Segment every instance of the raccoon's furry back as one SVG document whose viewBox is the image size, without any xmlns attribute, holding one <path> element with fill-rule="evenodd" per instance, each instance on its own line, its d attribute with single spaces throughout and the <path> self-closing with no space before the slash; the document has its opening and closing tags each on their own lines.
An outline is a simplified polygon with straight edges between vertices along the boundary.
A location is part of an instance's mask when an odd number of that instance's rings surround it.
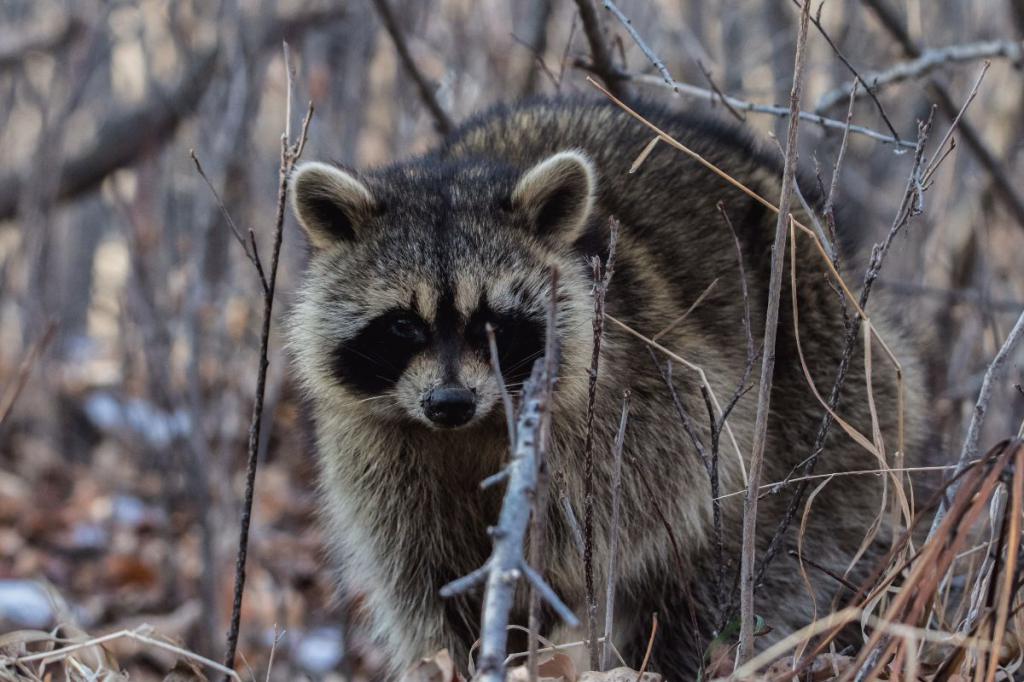
<svg viewBox="0 0 1024 682">
<path fill-rule="evenodd" d="M 660 143 L 634 174 L 627 171 L 654 134 L 613 105 L 577 99 L 553 99 L 494 109 L 470 119 L 429 155 L 365 176 L 371 190 L 389 182 L 395 198 L 435 192 L 442 207 L 469 200 L 461 183 L 467 167 L 497 188 L 560 152 L 573 151 L 593 164 L 596 186 L 585 227 L 573 243 L 544 257 L 564 268 L 563 284 L 578 301 L 590 299 L 590 260 L 607 257 L 609 217 L 621 224 L 601 353 L 595 420 L 594 551 L 597 584 L 603 585 L 609 550 L 613 438 L 624 390 L 633 392 L 625 447 L 615 634 L 628 663 L 639 665 L 653 611 L 661 623 L 653 665 L 674 680 L 693 679 L 708 640 L 734 612 L 742 499 L 756 409 L 756 386 L 736 403 L 721 439 L 716 477 L 722 498 L 724 567 L 719 563 L 708 469 L 692 436 L 709 452 L 710 436 L 699 367 L 720 406 L 736 391 L 748 363 L 747 310 L 756 351 L 763 334 L 775 215 L 692 158 Z M 329 537 L 349 590 L 363 592 L 371 624 L 397 669 L 446 646 L 462 662 L 478 632 L 480 595 L 445 602 L 436 594 L 439 586 L 481 564 L 491 549 L 486 527 L 496 519 L 501 491 L 479 491 L 477 483 L 500 466 L 508 447 L 500 421 L 466 431 L 438 432 L 380 423 L 313 398 Z M 769 484 L 798 474 L 811 452 L 824 410 L 803 374 L 801 354 L 821 396 L 827 397 L 839 366 L 846 325 L 843 308 L 819 254 L 805 235 L 796 234 L 798 341 L 787 257 L 763 481 Z M 857 584 L 892 535 L 885 522 L 854 566 L 850 565 L 880 510 L 882 482 L 877 476 L 850 475 L 836 480 L 816 496 L 803 533 L 798 537 L 799 515 L 757 594 L 757 610 L 775 630 L 764 642 L 783 636 L 827 611 L 839 585 L 816 570 L 805 584 L 791 548 L 815 557 L 816 562 Z M 585 610 L 583 568 L 563 501 L 577 519 L 584 519 L 585 424 L 591 320 L 579 309 L 558 331 L 569 352 L 562 361 L 548 461 L 557 485 L 547 509 L 544 569 L 554 589 L 581 615 Z M 704 116 L 640 104 L 641 113 L 668 134 L 773 203 L 779 195 L 780 163 L 734 126 Z M 873 434 L 863 351 L 859 345 L 850 362 L 838 414 L 865 435 Z M 887 452 L 896 450 L 898 403 L 894 376 L 876 345 L 871 390 Z M 816 473 L 879 469 L 879 459 L 833 427 Z M 762 556 L 790 501 L 791 487 L 767 494 L 759 506 L 758 553 Z M 901 355 L 908 387 L 906 463 L 916 456 L 918 404 L 913 358 Z M 327 287 L 344 287 L 326 263 L 312 269 L 303 296 Z M 317 342 L 302 331 L 303 313 L 292 316 L 292 348 Z M 872 321 L 899 354 L 899 332 L 880 314 Z M 299 373 L 314 394 L 328 379 L 307 368 Z M 686 362 L 674 362 L 629 331 L 653 339 Z M 542 283 L 548 270 L 538 266 L 525 276 Z M 741 256 L 719 207 L 720 203 L 735 229 Z M 525 602 L 513 617 L 523 621 Z M 546 613 L 546 631 L 556 625 Z"/>
</svg>

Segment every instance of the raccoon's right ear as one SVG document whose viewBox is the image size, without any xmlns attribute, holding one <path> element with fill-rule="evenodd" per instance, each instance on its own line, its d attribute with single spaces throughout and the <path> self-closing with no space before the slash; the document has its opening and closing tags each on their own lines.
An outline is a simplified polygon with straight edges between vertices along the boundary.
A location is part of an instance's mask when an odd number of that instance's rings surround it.
<svg viewBox="0 0 1024 682">
<path fill-rule="evenodd" d="M 307 162 L 297 166 L 292 179 L 291 199 L 294 212 L 299 222 L 306 231 L 313 246 L 318 249 L 326 248 L 341 241 L 352 241 L 358 238 L 360 229 L 375 213 L 375 200 L 366 185 L 350 173 L 337 167 L 319 162 Z"/>
<path fill-rule="evenodd" d="M 525 172 L 518 182 L 511 196 L 513 209 L 525 210 L 536 234 L 544 238 L 554 239 L 565 243 L 574 241 L 582 230 L 593 207 L 596 184 L 596 173 L 592 163 L 586 155 L 578 151 L 563 151 L 546 158 Z"/>
</svg>

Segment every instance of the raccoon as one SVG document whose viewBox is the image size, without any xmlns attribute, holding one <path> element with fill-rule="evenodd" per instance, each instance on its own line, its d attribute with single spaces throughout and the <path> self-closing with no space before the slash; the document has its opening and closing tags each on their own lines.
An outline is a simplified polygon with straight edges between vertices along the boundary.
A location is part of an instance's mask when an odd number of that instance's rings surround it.
<svg viewBox="0 0 1024 682">
<path fill-rule="evenodd" d="M 492 549 L 487 526 L 496 520 L 503 491 L 479 487 L 507 461 L 509 447 L 498 383 L 491 370 L 486 324 L 493 326 L 503 379 L 514 394 L 520 391 L 535 359 L 543 353 L 552 268 L 559 271 L 555 333 L 561 347 L 548 462 L 557 486 L 544 510 L 544 575 L 577 615 L 587 611 L 583 564 L 571 515 L 583 519 L 588 372 L 594 340 L 592 258 L 607 258 L 611 216 L 621 223 L 606 313 L 703 369 L 714 394 L 723 401 L 737 388 L 748 360 L 741 269 L 733 236 L 716 207 L 723 202 L 740 242 L 754 340 L 763 335 L 775 215 L 689 157 L 660 144 L 635 173 L 629 167 L 653 133 L 614 105 L 582 99 L 549 99 L 496 108 L 470 119 L 428 154 L 365 173 L 317 162 L 302 163 L 292 178 L 291 203 L 311 245 L 311 257 L 288 322 L 289 349 L 314 420 L 326 536 L 346 595 L 359 595 L 372 635 L 379 641 L 392 674 L 444 647 L 463 668 L 479 631 L 481 594 L 441 599 L 438 588 L 482 565 Z M 708 642 L 730 615 L 719 607 L 715 586 L 721 570 L 731 597 L 737 584 L 742 494 L 722 499 L 725 567 L 717 559 L 709 477 L 676 405 L 676 399 L 707 444 L 707 414 L 696 371 L 676 364 L 667 383 L 665 357 L 616 324 L 607 326 L 601 349 L 594 423 L 594 570 L 600 587 L 609 558 L 613 464 L 611 450 L 624 390 L 632 391 L 622 478 L 614 638 L 627 663 L 639 667 L 655 611 L 660 623 L 651 665 L 672 680 L 693 680 Z M 802 552 L 830 571 L 847 576 L 854 583 L 865 576 L 893 534 L 884 522 L 867 551 L 857 552 L 882 503 L 882 481 L 877 476 L 846 476 L 817 496 L 802 535 Z M 800 367 L 787 268 L 778 333 L 764 482 L 784 480 L 809 457 L 823 411 Z M 640 104 L 644 117 L 758 193 L 773 200 L 779 193 L 781 165 L 739 129 L 707 116 Z M 817 390 L 826 396 L 839 363 L 845 322 L 839 295 L 810 239 L 797 237 L 799 342 Z M 802 571 L 787 550 L 797 548 L 797 519 L 758 593 L 756 608 L 773 630 L 761 643 L 779 638 L 826 612 L 841 585 L 820 570 Z M 718 468 L 721 494 L 743 490 L 756 409 L 756 391 L 738 401 L 728 420 L 735 443 L 723 434 Z M 877 350 L 871 388 L 881 432 L 895 450 L 898 394 L 893 375 Z M 863 352 L 853 354 L 840 415 L 863 433 L 872 434 Z M 878 469 L 878 459 L 833 427 L 817 472 Z M 789 494 L 769 494 L 760 503 L 758 552 L 763 553 L 788 503 Z M 898 331 L 878 316 L 874 323 L 901 354 L 908 382 L 914 383 L 913 360 L 898 344 Z M 919 407 L 912 402 L 905 413 L 910 444 Z M 526 624 L 525 593 L 512 619 Z M 552 613 L 543 613 L 545 634 L 558 626 Z"/>
</svg>

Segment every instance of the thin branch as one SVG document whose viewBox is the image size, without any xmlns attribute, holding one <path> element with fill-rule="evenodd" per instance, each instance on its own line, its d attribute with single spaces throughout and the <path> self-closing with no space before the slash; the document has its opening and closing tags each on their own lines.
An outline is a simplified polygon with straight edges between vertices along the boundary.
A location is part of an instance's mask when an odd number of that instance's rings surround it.
<svg viewBox="0 0 1024 682">
<path fill-rule="evenodd" d="M 515 413 L 512 400 L 502 373 L 493 326 L 488 322 L 485 326 L 485 331 L 487 336 L 492 369 L 497 382 L 505 413 L 510 450 L 514 447 L 515 429 Z"/>
<path fill-rule="evenodd" d="M 756 582 L 760 584 L 780 547 L 784 536 L 797 512 L 809 486 L 809 476 L 813 471 L 820 456 L 834 420 L 834 416 L 857 342 L 858 323 L 854 317 L 847 320 L 844 343 L 836 376 L 821 419 L 810 454 L 792 475 L 804 476 L 792 497 L 784 515 L 777 527 L 761 561 Z M 921 204 L 920 194 L 925 188 L 920 182 L 921 171 L 924 163 L 924 150 L 932 124 L 933 109 L 927 121 L 920 123 L 914 160 L 896 216 L 885 239 L 873 247 L 871 258 L 859 299 L 852 302 L 860 312 L 864 310 L 868 302 L 873 284 L 878 276 L 889 248 L 896 236 L 920 210 Z"/>
<path fill-rule="evenodd" d="M 17 66 L 34 53 L 47 53 L 67 45 L 81 33 L 84 27 L 82 22 L 77 16 L 67 15 L 55 21 L 47 20 L 45 25 L 29 28 L 21 28 L 17 31 L 6 31 L 5 39 L 0 39 L 0 71 Z"/>
<path fill-rule="evenodd" d="M 979 60 L 1000 58 L 1008 60 L 1015 64 L 1021 64 L 1024 42 L 1018 41 L 995 40 L 978 42 L 933 49 L 926 49 L 915 59 L 898 63 L 886 69 L 867 73 L 862 76 L 875 93 L 884 87 L 908 80 L 925 76 L 945 65 Z M 816 113 L 824 113 L 849 97 L 854 90 L 853 84 L 836 88 L 824 94 L 820 99 L 815 109 Z M 854 97 L 859 98 L 867 93 L 859 89 Z"/>
<path fill-rule="evenodd" d="M 972 415 L 960 456 L 954 474 L 956 476 L 967 468 L 977 456 L 978 444 L 995 383 L 1001 375 L 1004 367 L 1017 345 L 1024 336 L 1024 313 L 1023 311 L 986 371 Z M 941 500 L 929 533 L 929 539 L 934 536 L 948 509 L 948 500 L 956 495 L 961 482 L 955 481 L 949 488 Z"/>
<path fill-rule="evenodd" d="M 55 195 L 57 201 L 68 201 L 96 188 L 114 171 L 134 163 L 145 154 L 151 153 L 170 142 L 179 125 L 195 110 L 215 76 L 218 53 L 215 48 L 186 59 L 187 69 L 179 81 L 139 104 L 107 118 L 88 146 L 63 161 Z M 257 43 L 262 50 L 278 46 L 283 37 L 298 37 L 308 30 L 322 28 L 344 16 L 346 9 L 342 6 L 260 18 L 259 25 L 266 27 Z M 29 173 L 27 169 L 0 175 L 0 221 L 13 218 L 17 212 L 19 198 L 27 187 Z"/>
<path fill-rule="evenodd" d="M 612 661 L 612 633 L 614 621 L 614 605 L 617 577 L 617 559 L 620 526 L 621 476 L 624 441 L 630 405 L 630 390 L 625 390 L 623 397 L 623 403 L 618 432 L 615 439 L 613 453 L 614 469 L 612 489 L 612 509 L 611 526 L 609 530 L 609 562 L 607 567 L 605 609 L 604 642 L 602 661 L 602 669 L 607 670 Z"/>
<path fill-rule="evenodd" d="M 737 657 L 738 665 L 747 662 L 753 654 L 754 614 L 754 582 L 756 539 L 757 490 L 760 483 L 767 437 L 767 426 L 774 367 L 787 227 L 790 220 L 790 207 L 796 171 L 800 96 L 802 92 L 805 49 L 808 29 L 809 3 L 805 2 L 801 15 L 796 45 L 793 82 L 790 98 L 790 118 L 777 221 L 773 246 L 760 377 L 758 391 L 758 404 L 752 440 L 753 444 L 749 467 L 748 492 L 744 501 L 740 586 L 741 594 L 741 625 Z"/>
<path fill-rule="evenodd" d="M 152 625 L 144 624 L 134 629 L 125 629 L 72 644 L 55 650 L 45 651 L 8 659 L 13 664 L 20 664 L 37 661 L 43 661 L 60 660 L 78 651 L 110 642 L 123 638 L 128 638 L 143 644 L 166 650 L 178 656 L 194 660 L 212 669 L 222 672 L 229 678 L 238 682 L 242 680 L 234 670 L 221 665 L 216 662 L 170 643 L 149 636 L 153 631 Z"/>
<path fill-rule="evenodd" d="M 1020 226 L 1024 229 L 1024 200 L 1000 161 L 969 122 L 963 119 L 959 124 L 960 135 L 970 152 L 990 176 L 996 194 L 1010 211 Z M 884 28 L 900 45 L 906 55 L 911 58 L 919 58 L 924 52 L 911 37 L 897 16 L 884 0 L 863 0 L 864 4 L 872 10 Z M 927 91 L 936 101 L 943 114 L 952 119 L 957 115 L 959 109 L 949 91 L 944 85 L 932 78 L 927 82 Z"/>
<path fill-rule="evenodd" d="M 395 46 L 399 59 L 410 78 L 414 81 L 421 100 L 427 108 L 433 118 L 436 131 L 443 136 L 450 134 L 455 128 L 454 122 L 438 101 L 435 86 L 431 84 L 420 70 L 412 56 L 401 29 L 387 0 L 372 0 L 378 15 Z"/>
<path fill-rule="evenodd" d="M 843 64 L 854 77 L 864 88 L 867 94 L 873 101 L 884 123 L 891 133 L 893 137 L 899 140 L 899 136 L 893 125 L 887 115 L 881 103 L 853 65 L 845 56 L 834 41 L 831 38 L 820 21 L 820 17 L 813 15 L 810 19 L 820 34 L 826 41 L 835 54 Z M 793 0 L 794 4 L 801 8 L 800 0 Z M 807 4 L 811 0 L 804 0 Z M 819 5 L 819 13 L 822 6 L 823 5 Z"/>
<path fill-rule="evenodd" d="M 838 194 L 838 188 L 840 173 L 847 148 L 852 121 L 856 94 L 859 90 L 855 79 L 851 84 L 846 119 L 846 123 L 833 171 L 828 193 L 822 211 L 830 239 L 835 243 L 837 234 L 834 206 L 835 200 Z M 839 251 L 833 247 L 832 260 L 835 267 L 839 270 Z M 845 296 L 840 290 L 839 294 L 845 317 L 847 313 L 847 306 Z"/>
<path fill-rule="evenodd" d="M 242 248 L 247 259 L 254 265 L 260 278 L 261 283 L 266 289 L 266 282 L 253 237 L 253 232 L 249 230 L 250 242 L 246 241 L 230 214 L 216 189 L 204 170 L 194 150 L 190 149 L 189 154 L 199 174 L 212 194 L 227 224 L 236 240 Z"/>
<path fill-rule="evenodd" d="M 608 89 L 620 99 L 629 99 L 629 94 L 625 84 L 626 78 L 614 64 L 611 52 L 606 42 L 601 24 L 594 5 L 594 0 L 575 0 L 584 32 L 588 41 L 593 67 L 592 71 L 602 79 Z"/>
<path fill-rule="evenodd" d="M 597 606 L 593 572 L 593 557 L 594 469 L 593 436 L 600 354 L 604 330 L 604 320 L 605 298 L 614 268 L 614 259 L 619 227 L 618 221 L 612 217 L 609 221 L 610 235 L 608 254 L 603 270 L 599 259 L 594 257 L 594 284 L 593 350 L 588 380 L 588 401 L 586 417 L 586 436 L 584 452 L 585 464 L 584 521 L 584 565 L 587 606 L 587 620 L 591 670 L 599 670 L 600 662 L 597 638 Z"/>
<path fill-rule="evenodd" d="M 440 588 L 441 597 L 448 598 L 461 594 L 486 580 L 486 590 L 482 613 L 481 646 L 477 679 L 481 682 L 504 682 L 508 624 L 519 576 L 524 578 L 570 627 L 579 627 L 579 621 L 536 571 L 529 567 L 524 557 L 524 546 L 531 513 L 544 513 L 533 505 L 539 482 L 539 460 L 543 430 L 544 415 L 551 409 L 552 392 L 557 366 L 552 353 L 546 353 L 534 363 L 531 375 L 524 388 L 522 407 L 518 418 L 514 452 L 508 465 L 508 484 L 497 524 L 492 532 L 493 548 L 491 555 L 481 568 Z M 553 347 L 555 330 L 549 325 L 547 348 Z"/>
<path fill-rule="evenodd" d="M 239 544 L 236 559 L 233 604 L 224 665 L 233 669 L 240 627 L 241 610 L 245 584 L 248 543 L 265 399 L 267 372 L 269 367 L 268 352 L 277 275 L 283 236 L 283 230 L 289 182 L 292 171 L 304 146 L 309 123 L 313 113 L 313 106 L 310 102 L 303 124 L 299 140 L 294 145 L 290 141 L 287 123 L 281 139 L 281 146 L 277 205 L 270 268 L 263 293 L 263 314 L 256 388 L 248 438 L 246 481 L 240 524 Z M 287 42 L 283 47 L 289 96 L 292 90 L 290 65 L 288 61 Z M 255 262 L 259 268 L 260 261 L 256 258 Z M 261 282 L 264 275 L 261 271 Z"/>
<path fill-rule="evenodd" d="M 150 97 L 139 105 L 107 119 L 95 136 L 95 141 L 83 150 L 63 162 L 55 193 L 57 200 L 67 200 L 84 193 L 96 187 L 111 173 L 136 161 L 142 154 L 168 142 L 183 119 L 194 110 L 211 82 L 217 55 L 216 50 L 212 50 L 192 59 L 186 72 L 178 83 L 161 95 Z M 13 173 L 0 177 L 0 221 L 14 217 L 21 193 L 26 190 L 27 174 Z"/>
<path fill-rule="evenodd" d="M 741 122 L 746 122 L 746 117 L 741 113 L 731 106 L 724 93 L 716 84 L 710 71 L 705 66 L 702 60 L 697 60 L 697 65 L 707 81 L 709 86 L 722 104 L 731 114 Z M 714 99 L 712 99 L 712 104 L 714 103 Z"/>
<path fill-rule="evenodd" d="M 2 426 L 10 414 L 20 394 L 27 382 L 33 368 L 40 357 L 53 339 L 57 326 L 56 322 L 51 319 L 47 324 L 41 336 L 31 345 L 19 366 L 17 375 L 7 387 L 0 400 L 0 428 Z"/>
<path fill-rule="evenodd" d="M 606 10 L 610 11 L 625 28 L 633 40 L 652 64 L 657 69 L 666 85 L 672 87 L 675 82 L 664 62 L 657 55 L 644 41 L 630 20 L 615 4 L 612 0 L 602 0 Z"/>
<path fill-rule="evenodd" d="M 534 495 L 534 506 L 529 529 L 529 563 L 543 573 L 545 544 L 544 523 L 547 517 L 549 494 L 549 470 L 547 461 L 552 422 L 551 409 L 542 414 L 537 455 L 537 489 Z M 550 295 L 545 329 L 553 331 L 546 334 L 544 375 L 545 381 L 544 392 L 548 395 L 553 395 L 559 361 L 558 337 L 554 332 L 557 328 L 558 272 L 552 269 L 550 284 Z M 528 628 L 528 670 L 531 682 L 538 678 L 538 642 L 541 625 L 541 606 L 542 590 L 531 584 L 529 599 Z"/>
<path fill-rule="evenodd" d="M 720 101 L 738 111 L 771 115 L 783 118 L 789 117 L 791 113 L 789 109 L 777 106 L 754 103 L 731 96 L 722 94 Z M 914 143 L 858 125 L 849 125 L 849 131 L 882 142 L 897 145 L 898 147 L 913 149 Z M 677 81 L 673 83 L 673 90 L 680 96 L 711 100 L 718 97 L 713 91 Z M 800 119 L 817 124 L 827 129 L 847 130 L 847 122 L 831 119 L 810 111 L 799 111 L 798 115 Z M 666 87 L 662 80 L 655 76 L 639 74 L 623 74 L 624 78 L 642 85 Z M 591 65 L 578 63 L 581 68 L 592 70 Z"/>
</svg>

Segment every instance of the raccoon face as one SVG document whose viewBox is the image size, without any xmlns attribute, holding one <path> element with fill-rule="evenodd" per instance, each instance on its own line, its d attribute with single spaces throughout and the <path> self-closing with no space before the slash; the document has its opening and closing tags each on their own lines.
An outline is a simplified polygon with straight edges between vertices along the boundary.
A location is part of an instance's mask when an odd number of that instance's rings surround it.
<svg viewBox="0 0 1024 682">
<path fill-rule="evenodd" d="M 289 343 L 301 380 L 312 393 L 320 412 L 414 422 L 437 430 L 464 427 L 492 418 L 500 409 L 500 389 L 492 370 L 487 326 L 493 329 L 500 368 L 511 392 L 519 390 L 544 349 L 551 266 L 560 268 L 557 331 L 564 349 L 589 344 L 589 284 L 571 247 L 591 216 L 596 179 L 590 161 L 579 152 L 560 152 L 523 172 L 485 162 L 450 162 L 433 158 L 363 176 L 318 162 L 299 165 L 292 180 L 291 204 L 313 247 L 311 262 L 291 319 Z"/>
</svg>

